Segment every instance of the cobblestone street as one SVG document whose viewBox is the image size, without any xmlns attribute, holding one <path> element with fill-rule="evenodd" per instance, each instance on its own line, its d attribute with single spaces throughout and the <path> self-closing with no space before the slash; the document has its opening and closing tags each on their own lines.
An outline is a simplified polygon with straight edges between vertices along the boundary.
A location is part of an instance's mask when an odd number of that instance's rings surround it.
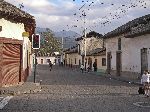
<svg viewBox="0 0 150 112">
<path fill-rule="evenodd" d="M 66 67 L 54 66 L 52 70 L 53 71 L 50 71 L 48 65 L 38 65 L 37 68 L 37 73 L 36 78 L 38 83 L 41 79 L 42 80 L 41 84 L 42 88 L 40 92 L 35 94 L 26 94 L 22 95 L 14 96 L 9 102 L 0 112 L 149 112 L 150 110 L 150 98 L 146 98 L 145 96 L 141 95 L 138 94 L 137 89 L 138 91 L 138 86 L 119 81 L 114 80 L 100 76 L 95 75 L 88 73 L 82 73 L 79 71 L 71 69 Z M 139 102 L 144 102 L 149 106 L 145 106 L 135 105 Z M 33 77 L 30 77 L 29 81 L 33 81 Z"/>
</svg>

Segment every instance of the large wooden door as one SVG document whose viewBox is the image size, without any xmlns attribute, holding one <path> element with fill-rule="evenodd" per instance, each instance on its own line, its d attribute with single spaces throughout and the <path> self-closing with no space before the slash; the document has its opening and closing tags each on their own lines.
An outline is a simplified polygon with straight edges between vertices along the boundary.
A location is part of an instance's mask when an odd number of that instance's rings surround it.
<svg viewBox="0 0 150 112">
<path fill-rule="evenodd" d="M 122 58 L 121 59 L 122 56 L 121 51 L 117 51 L 116 54 L 116 72 L 119 77 L 121 75 L 122 67 L 122 60 L 121 62 Z"/>
<path fill-rule="evenodd" d="M 111 60 L 112 56 L 111 58 L 111 52 L 108 52 L 107 55 L 107 73 L 110 74 L 111 70 Z"/>
<path fill-rule="evenodd" d="M 143 71 L 148 70 L 148 59 L 147 52 L 147 48 L 143 48 L 142 50 L 141 48 L 141 74 L 143 74 Z"/>
<path fill-rule="evenodd" d="M 21 55 L 19 54 L 22 54 L 21 51 L 22 53 L 21 48 L 23 47 L 19 47 L 22 45 L 16 44 L 3 44 L 2 55 L 2 60 L 3 58 L 2 63 L 2 85 L 8 85 L 15 84 L 21 81 Z"/>
</svg>

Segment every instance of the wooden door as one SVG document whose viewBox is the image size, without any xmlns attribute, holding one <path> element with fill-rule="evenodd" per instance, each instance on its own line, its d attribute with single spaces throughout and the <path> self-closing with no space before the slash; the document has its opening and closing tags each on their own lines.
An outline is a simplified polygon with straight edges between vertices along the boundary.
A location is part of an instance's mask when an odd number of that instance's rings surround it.
<svg viewBox="0 0 150 112">
<path fill-rule="evenodd" d="M 121 75 L 122 67 L 122 55 L 121 51 L 117 51 L 116 54 L 116 72 L 119 77 Z"/>
<path fill-rule="evenodd" d="M 81 60 L 79 58 L 79 66 L 81 66 Z"/>
<path fill-rule="evenodd" d="M 91 70 L 92 68 L 92 58 L 89 57 L 88 59 L 88 63 Z"/>
<path fill-rule="evenodd" d="M 142 50 L 141 48 L 141 74 L 143 74 L 143 71 L 148 70 L 148 59 L 147 52 L 147 48 L 143 48 Z"/>
<path fill-rule="evenodd" d="M 20 82 L 21 82 L 21 59 L 22 61 L 21 55 L 22 57 L 21 53 L 22 55 L 21 48 L 23 47 L 19 47 L 22 45 L 12 44 L 3 44 L 3 48 L 2 59 L 3 57 L 2 63 L 3 67 L 2 65 L 2 85 L 7 85 L 14 84 Z"/>
<path fill-rule="evenodd" d="M 97 66 L 97 59 L 95 59 L 95 62 Z"/>
<path fill-rule="evenodd" d="M 112 56 L 111 58 L 111 52 L 108 52 L 107 55 L 107 73 L 110 74 L 111 70 L 111 60 Z"/>
<path fill-rule="evenodd" d="M 41 59 L 41 64 L 43 64 L 43 59 Z"/>
</svg>

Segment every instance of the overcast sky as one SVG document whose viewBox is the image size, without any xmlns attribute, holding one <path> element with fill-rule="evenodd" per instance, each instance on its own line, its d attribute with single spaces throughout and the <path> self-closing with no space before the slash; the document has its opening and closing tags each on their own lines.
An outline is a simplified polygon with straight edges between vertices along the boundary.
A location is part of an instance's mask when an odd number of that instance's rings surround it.
<svg viewBox="0 0 150 112">
<path fill-rule="evenodd" d="M 49 28 L 54 31 L 71 30 L 75 31 L 80 34 L 82 34 L 84 28 L 86 27 L 88 29 L 85 31 L 89 32 L 91 30 L 103 34 L 113 30 L 118 27 L 126 23 L 127 22 L 139 17 L 149 14 L 150 14 L 150 0 L 4 0 L 18 7 L 20 6 L 18 5 L 23 3 L 22 11 L 23 10 L 29 13 L 35 17 L 37 27 L 48 28 Z M 85 14 L 87 16 L 82 16 Z M 84 23 L 85 20 L 85 25 Z"/>
</svg>

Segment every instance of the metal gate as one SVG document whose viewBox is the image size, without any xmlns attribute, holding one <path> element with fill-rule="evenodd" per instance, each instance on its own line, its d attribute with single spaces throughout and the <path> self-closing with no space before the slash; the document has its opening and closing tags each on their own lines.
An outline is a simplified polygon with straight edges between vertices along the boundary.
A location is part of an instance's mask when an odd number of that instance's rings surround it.
<svg viewBox="0 0 150 112">
<path fill-rule="evenodd" d="M 143 74 L 143 71 L 148 70 L 148 59 L 147 52 L 147 48 L 143 48 L 142 50 L 141 48 L 141 74 Z"/>
</svg>

